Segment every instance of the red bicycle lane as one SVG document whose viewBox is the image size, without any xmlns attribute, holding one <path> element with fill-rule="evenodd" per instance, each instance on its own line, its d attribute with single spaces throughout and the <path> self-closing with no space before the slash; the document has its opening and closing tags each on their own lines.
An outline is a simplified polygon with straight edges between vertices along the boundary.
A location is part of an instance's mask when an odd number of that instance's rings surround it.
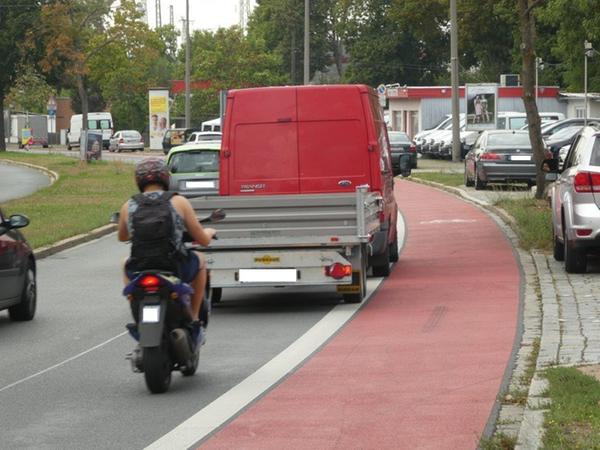
<svg viewBox="0 0 600 450">
<path fill-rule="evenodd" d="M 368 303 L 336 336 L 292 374 L 204 443 L 202 449 L 460 449 L 476 448 L 492 410 L 510 357 L 518 326 L 521 274 L 510 243 L 496 223 L 482 210 L 447 193 L 412 182 L 398 181 L 396 185 L 397 201 L 406 223 L 407 239 L 399 261 Z"/>
</svg>

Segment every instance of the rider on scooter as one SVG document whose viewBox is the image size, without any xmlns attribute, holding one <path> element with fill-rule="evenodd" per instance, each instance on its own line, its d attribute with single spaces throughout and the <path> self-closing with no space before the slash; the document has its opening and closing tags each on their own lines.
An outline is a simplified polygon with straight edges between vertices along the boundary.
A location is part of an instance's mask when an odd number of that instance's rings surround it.
<svg viewBox="0 0 600 450">
<path fill-rule="evenodd" d="M 207 246 L 215 235 L 217 230 L 210 228 L 205 228 L 200 224 L 188 199 L 173 193 L 168 192 L 170 181 L 170 173 L 164 161 L 158 158 L 145 158 L 137 164 L 135 172 L 135 181 L 141 193 L 149 199 L 158 199 L 165 194 L 169 200 L 165 205 L 170 209 L 173 225 L 173 235 L 171 240 L 174 244 L 179 255 L 179 276 L 182 281 L 190 285 L 194 291 L 191 300 L 191 309 L 193 322 L 192 327 L 194 338 L 199 344 L 203 344 L 205 339 L 205 324 L 199 322 L 199 314 L 201 309 L 207 278 L 206 262 L 203 254 L 185 248 L 183 240 L 184 231 L 188 233 L 196 242 L 203 246 Z M 136 236 L 132 218 L 139 206 L 134 196 L 121 206 L 118 227 L 118 239 L 123 242 L 132 240 L 132 249 L 135 244 Z M 140 269 L 136 267 L 135 258 L 129 257 L 124 264 L 124 280 L 126 285 L 131 280 L 134 273 Z"/>
</svg>

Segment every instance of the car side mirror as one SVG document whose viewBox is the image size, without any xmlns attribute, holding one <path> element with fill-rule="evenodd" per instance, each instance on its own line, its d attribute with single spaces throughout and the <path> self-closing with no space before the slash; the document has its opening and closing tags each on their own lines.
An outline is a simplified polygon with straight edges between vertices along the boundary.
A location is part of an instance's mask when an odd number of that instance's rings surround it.
<svg viewBox="0 0 600 450">
<path fill-rule="evenodd" d="M 545 159 L 541 164 L 541 170 L 546 173 L 557 173 L 559 168 L 559 164 L 558 159 L 550 158 L 549 159 Z"/>
<path fill-rule="evenodd" d="M 27 226 L 30 222 L 28 218 L 26 216 L 22 215 L 14 215 L 10 216 L 8 225 L 12 229 L 22 228 Z"/>
</svg>

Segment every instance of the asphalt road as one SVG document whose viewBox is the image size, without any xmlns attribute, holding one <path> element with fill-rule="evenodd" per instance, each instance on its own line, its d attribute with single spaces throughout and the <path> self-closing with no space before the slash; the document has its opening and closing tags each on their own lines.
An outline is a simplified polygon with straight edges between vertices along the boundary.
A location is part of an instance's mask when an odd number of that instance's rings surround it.
<svg viewBox="0 0 600 450">
<path fill-rule="evenodd" d="M 37 170 L 11 165 L 5 165 L 0 163 L 0 204 L 11 200 L 27 196 L 33 193 L 39 189 L 50 185 L 50 180 L 47 175 Z"/>
<path fill-rule="evenodd" d="M 199 373 L 187 379 L 175 373 L 170 390 L 166 395 L 150 395 L 146 389 L 142 374 L 133 374 L 124 356 L 134 347 L 134 341 L 124 333 L 124 324 L 130 321 L 127 302 L 121 295 L 120 262 L 128 252 L 127 246 L 116 241 L 115 234 L 38 261 L 38 310 L 35 320 L 27 323 L 11 323 L 6 312 L 0 312 L 0 408 L 1 448 L 75 449 L 142 448 L 150 444 L 239 383 L 287 347 L 316 323 L 339 302 L 337 294 L 287 290 L 225 290 L 223 303 L 214 309 L 206 346 L 202 349 Z"/>
</svg>

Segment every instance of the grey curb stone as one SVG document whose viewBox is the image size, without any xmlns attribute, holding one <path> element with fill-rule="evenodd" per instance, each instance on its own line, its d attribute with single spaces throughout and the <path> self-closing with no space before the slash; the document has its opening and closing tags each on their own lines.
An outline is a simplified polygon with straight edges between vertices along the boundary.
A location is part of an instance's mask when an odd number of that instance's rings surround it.
<svg viewBox="0 0 600 450">
<path fill-rule="evenodd" d="M 55 183 L 60 178 L 59 174 L 44 167 L 18 161 L 14 161 L 6 159 L 0 159 L 0 164 L 21 166 L 25 167 L 39 171 L 45 173 L 50 179 L 51 185 Z"/>
</svg>

